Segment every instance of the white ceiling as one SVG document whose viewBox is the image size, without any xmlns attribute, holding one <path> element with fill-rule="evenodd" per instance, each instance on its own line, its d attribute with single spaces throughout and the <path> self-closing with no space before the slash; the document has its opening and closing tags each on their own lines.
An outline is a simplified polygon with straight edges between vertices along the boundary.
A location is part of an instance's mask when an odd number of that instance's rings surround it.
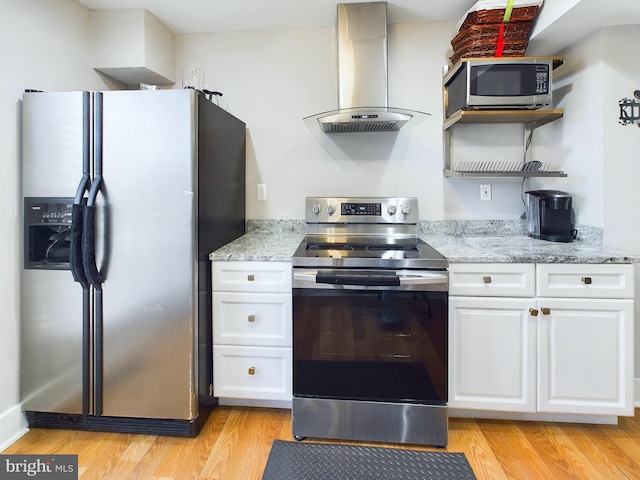
<svg viewBox="0 0 640 480">
<path fill-rule="evenodd" d="M 145 8 L 153 14 L 176 34 L 223 31 L 262 30 L 299 28 L 332 27 L 336 24 L 336 4 L 341 3 L 354 3 L 355 0 L 165 0 L 78 0 L 90 9 L 126 9 Z M 476 0 L 387 0 L 388 23 L 458 21 Z"/>
<path fill-rule="evenodd" d="M 337 18 L 337 4 L 361 2 L 371 0 L 77 0 L 90 9 L 147 9 L 176 34 L 230 31 L 263 30 L 327 27 L 335 27 Z M 541 12 L 531 35 L 531 40 L 527 55 L 553 55 L 602 26 L 613 25 L 640 25 L 640 0 L 545 0 Z M 470 7 L 476 4 L 475 0 L 387 0 L 388 23 L 459 21 Z"/>
</svg>

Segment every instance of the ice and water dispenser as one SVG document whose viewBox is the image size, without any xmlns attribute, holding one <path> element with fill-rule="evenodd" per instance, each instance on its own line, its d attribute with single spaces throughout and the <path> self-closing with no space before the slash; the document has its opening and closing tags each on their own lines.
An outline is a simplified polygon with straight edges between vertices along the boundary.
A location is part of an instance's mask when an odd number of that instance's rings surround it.
<svg viewBox="0 0 640 480">
<path fill-rule="evenodd" d="M 26 197 L 24 203 L 24 267 L 28 269 L 70 269 L 70 250 L 71 242 L 70 237 L 72 217 L 73 198 L 44 198 Z"/>
</svg>

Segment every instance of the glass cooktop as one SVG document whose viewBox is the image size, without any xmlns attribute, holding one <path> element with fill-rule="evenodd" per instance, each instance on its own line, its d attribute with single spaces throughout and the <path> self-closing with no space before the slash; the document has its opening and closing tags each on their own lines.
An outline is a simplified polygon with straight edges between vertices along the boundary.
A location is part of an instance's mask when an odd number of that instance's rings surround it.
<svg viewBox="0 0 640 480">
<path fill-rule="evenodd" d="M 445 269 L 449 266 L 446 258 L 427 243 L 419 239 L 410 244 L 402 245 L 391 245 L 379 244 L 363 245 L 341 244 L 308 244 L 305 238 L 300 244 L 293 256 L 292 261 L 292 266 L 317 267 L 360 267 L 383 268 L 412 268 Z"/>
</svg>

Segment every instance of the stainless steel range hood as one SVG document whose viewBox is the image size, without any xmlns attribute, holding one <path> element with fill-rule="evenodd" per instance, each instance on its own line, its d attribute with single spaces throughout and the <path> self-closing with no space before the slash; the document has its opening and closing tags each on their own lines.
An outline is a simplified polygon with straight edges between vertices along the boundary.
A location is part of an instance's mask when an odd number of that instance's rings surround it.
<svg viewBox="0 0 640 480">
<path fill-rule="evenodd" d="M 302 119 L 311 131 L 319 129 L 326 133 L 396 131 L 410 122 L 417 123 L 430 115 L 425 113 L 388 106 L 387 69 L 387 2 L 372 2 L 368 3 L 338 4 L 337 9 L 338 20 L 337 25 L 339 99 L 339 109 L 310 116 Z"/>
</svg>

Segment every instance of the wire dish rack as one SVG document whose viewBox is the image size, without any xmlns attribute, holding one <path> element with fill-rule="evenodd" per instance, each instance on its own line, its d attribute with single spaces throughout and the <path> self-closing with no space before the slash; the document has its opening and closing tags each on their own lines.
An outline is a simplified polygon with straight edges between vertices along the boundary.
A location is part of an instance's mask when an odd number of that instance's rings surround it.
<svg viewBox="0 0 640 480">
<path fill-rule="evenodd" d="M 524 162 L 489 161 L 483 162 L 464 161 L 466 162 L 455 162 L 451 170 L 447 170 L 447 176 L 456 176 L 460 177 L 469 176 L 488 177 L 486 176 L 505 177 L 551 176 L 556 177 L 566 177 L 567 175 L 561 171 L 550 170 L 548 162 L 532 161 Z"/>
</svg>

